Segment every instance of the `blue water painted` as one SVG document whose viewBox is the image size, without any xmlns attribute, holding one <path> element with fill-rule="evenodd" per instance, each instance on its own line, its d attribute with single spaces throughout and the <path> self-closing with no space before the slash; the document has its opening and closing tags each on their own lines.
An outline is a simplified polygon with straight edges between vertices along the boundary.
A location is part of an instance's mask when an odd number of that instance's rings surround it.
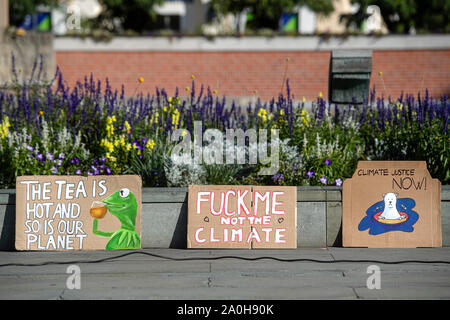
<svg viewBox="0 0 450 320">
<path fill-rule="evenodd" d="M 378 221 L 375 217 L 376 214 L 384 211 L 384 202 L 383 200 L 374 204 L 366 210 L 366 215 L 361 221 L 358 226 L 358 231 L 363 231 L 369 229 L 369 235 L 376 235 L 392 231 L 414 232 L 412 231 L 414 230 L 413 225 L 418 221 L 419 217 L 418 213 L 412 210 L 415 206 L 415 201 L 410 198 L 402 198 L 397 200 L 397 210 L 402 213 L 406 213 L 408 215 L 408 219 L 406 221 L 396 224 L 385 224 Z"/>
</svg>

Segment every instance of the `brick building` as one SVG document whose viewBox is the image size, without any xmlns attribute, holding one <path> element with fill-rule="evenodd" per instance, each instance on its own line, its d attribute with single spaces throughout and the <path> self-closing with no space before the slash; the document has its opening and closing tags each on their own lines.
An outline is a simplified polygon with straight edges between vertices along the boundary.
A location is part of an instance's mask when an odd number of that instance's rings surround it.
<svg viewBox="0 0 450 320">
<path fill-rule="evenodd" d="M 400 36 L 332 38 L 326 39 L 314 36 L 265 38 L 261 37 L 220 37 L 210 40 L 201 37 L 167 38 L 116 38 L 107 44 L 73 38 L 56 38 L 54 44 L 56 63 L 62 69 L 66 82 L 73 83 L 92 73 L 95 78 L 103 79 L 107 77 L 114 88 L 120 88 L 123 83 L 127 93 L 132 94 L 136 89 L 138 76 L 145 79 L 138 90 L 154 92 L 155 87 L 164 88 L 172 95 L 177 86 L 182 94 L 186 94 L 184 89 L 191 86 L 191 75 L 195 76 L 196 85 L 204 84 L 222 95 L 229 97 L 251 97 L 258 96 L 265 100 L 276 97 L 282 88 L 284 79 L 289 79 L 292 92 L 299 101 L 303 96 L 308 100 L 315 99 L 320 91 L 327 99 L 331 50 L 342 49 L 372 49 L 372 64 L 371 87 L 376 86 L 378 95 L 398 97 L 401 92 L 415 94 L 428 88 L 433 96 L 448 95 L 450 91 L 450 35 L 428 35 L 426 36 Z"/>
</svg>

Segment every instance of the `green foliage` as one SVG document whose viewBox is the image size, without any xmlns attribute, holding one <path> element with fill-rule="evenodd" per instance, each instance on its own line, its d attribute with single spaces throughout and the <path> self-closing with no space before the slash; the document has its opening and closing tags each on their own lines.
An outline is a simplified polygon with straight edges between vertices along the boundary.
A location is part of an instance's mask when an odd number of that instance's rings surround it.
<svg viewBox="0 0 450 320">
<path fill-rule="evenodd" d="M 127 166 L 122 168 L 123 173 L 132 174 L 137 174 L 141 176 L 144 185 L 150 187 L 158 187 L 166 185 L 165 168 L 165 155 L 169 153 L 168 148 L 171 147 L 167 145 L 165 139 L 158 139 L 156 134 L 156 142 L 152 152 L 144 152 L 141 157 L 135 152 L 130 153 L 130 160 L 124 164 Z"/>
<path fill-rule="evenodd" d="M 370 160 L 419 160 L 426 161 L 429 172 L 434 177 L 439 177 L 442 183 L 448 183 L 450 180 L 450 139 L 449 134 L 443 132 L 442 124 L 436 118 L 432 121 L 416 121 L 417 113 L 412 110 L 408 110 L 412 116 L 410 119 L 401 117 L 402 108 L 411 109 L 413 108 L 398 102 L 391 105 L 392 109 L 397 111 L 392 122 L 387 122 L 383 129 L 374 129 L 369 123 L 365 123 L 360 130 L 365 141 L 366 151 Z M 380 118 L 379 114 L 374 113 L 374 117 L 378 119 Z"/>
<path fill-rule="evenodd" d="M 101 82 L 90 77 L 69 88 L 59 72 L 53 81 L 42 86 L 32 79 L 14 87 L 0 87 L 0 187 L 13 187 L 18 175 L 74 175 L 137 174 L 141 176 L 145 187 L 185 186 L 192 184 L 310 185 L 341 185 L 343 180 L 352 175 L 359 160 L 425 160 L 432 176 L 445 184 L 450 183 L 450 137 L 448 125 L 450 102 L 445 96 L 435 99 L 426 92 L 424 97 L 407 95 L 389 103 L 371 93 L 371 99 L 361 106 L 331 106 L 319 96 L 312 104 L 312 110 L 307 110 L 304 103 L 294 104 L 287 80 L 286 85 L 287 96 L 282 95 L 266 103 L 257 102 L 243 107 L 214 96 L 210 89 L 203 97 L 204 87 L 197 96 L 193 80 L 189 97 L 181 98 L 177 92 L 171 97 L 163 90 L 157 89 L 155 96 L 139 94 L 126 98 L 124 92 L 113 91 L 107 82 L 103 92 Z M 200 159 L 196 159 L 192 144 L 195 139 L 196 120 L 201 121 L 203 129 L 217 129 L 214 142 L 204 139 Z M 247 132 L 248 144 L 227 141 L 226 129 L 240 129 Z M 245 155 L 245 161 L 227 163 L 228 155 Z M 223 149 L 207 149 L 216 144 L 216 139 L 224 138 Z M 176 134 L 186 145 L 171 140 L 175 129 L 185 129 Z M 224 161 L 207 161 L 212 152 Z M 251 143 L 250 128 L 257 136 L 258 144 Z M 262 175 L 260 169 L 275 168 L 270 175 Z"/>
<path fill-rule="evenodd" d="M 364 142 L 363 135 L 359 132 L 358 122 L 354 119 L 347 119 L 346 123 L 338 124 L 334 123 L 333 117 L 326 113 L 323 118 L 319 119 L 302 108 L 294 111 L 293 133 L 291 138 L 282 142 L 280 150 L 280 169 L 276 175 L 272 177 L 272 183 L 283 185 L 340 185 L 345 178 L 352 175 L 358 160 L 363 159 Z M 287 132 L 283 134 L 288 124 L 281 124 L 281 136 L 286 136 Z"/>
<path fill-rule="evenodd" d="M 93 28 L 105 29 L 111 32 L 116 32 L 124 30 L 131 30 L 137 32 L 142 32 L 150 30 L 153 28 L 155 21 L 156 14 L 153 6 L 161 4 L 165 1 L 163 0 L 99 0 L 99 1 L 103 8 L 102 12 L 97 18 L 93 20 Z M 114 22 L 115 20 L 119 22 L 118 24 Z"/>
<path fill-rule="evenodd" d="M 209 165 L 205 165 L 205 169 L 206 179 L 209 183 L 216 185 L 226 185 L 235 184 L 237 181 L 239 176 L 240 170 L 239 166 L 232 166 L 224 164 L 213 164 Z"/>
<path fill-rule="evenodd" d="M 343 15 L 341 18 L 349 25 L 353 23 L 360 26 L 363 20 L 367 18 L 366 10 L 369 5 L 376 5 L 380 8 L 383 19 L 386 24 L 389 31 L 393 33 L 408 33 L 412 26 L 419 33 L 446 33 L 450 32 L 450 0 L 351 0 L 352 4 L 359 4 L 359 9 L 354 15 Z"/>
<path fill-rule="evenodd" d="M 230 13 L 237 14 L 247 9 L 250 11 L 252 19 L 247 24 L 250 29 L 256 29 L 267 28 L 275 30 L 278 29 L 278 23 L 282 13 L 292 11 L 297 6 L 306 5 L 316 12 L 327 14 L 331 13 L 334 8 L 331 0 L 212 0 L 211 3 L 212 8 L 216 14 L 225 14 Z"/>
<path fill-rule="evenodd" d="M 14 0 L 9 2 L 9 11 L 10 25 L 14 26 L 18 26 L 24 21 L 26 14 L 32 14 L 36 12 L 36 8 L 40 5 L 51 6 L 56 6 L 58 1 L 56 0 Z"/>
</svg>

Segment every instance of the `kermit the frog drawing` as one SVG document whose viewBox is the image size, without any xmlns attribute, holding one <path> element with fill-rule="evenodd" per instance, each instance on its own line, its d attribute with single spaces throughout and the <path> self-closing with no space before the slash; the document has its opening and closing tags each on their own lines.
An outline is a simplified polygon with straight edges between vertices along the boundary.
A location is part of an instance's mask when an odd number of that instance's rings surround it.
<svg viewBox="0 0 450 320">
<path fill-rule="evenodd" d="M 136 232 L 135 227 L 137 212 L 137 202 L 135 197 L 129 189 L 123 188 L 102 201 L 109 212 L 120 220 L 121 226 L 117 231 L 113 232 L 98 231 L 98 219 L 94 217 L 93 226 L 93 233 L 99 236 L 111 237 L 106 246 L 106 250 L 127 249 L 139 249 L 141 246 L 141 240 L 139 234 Z"/>
</svg>

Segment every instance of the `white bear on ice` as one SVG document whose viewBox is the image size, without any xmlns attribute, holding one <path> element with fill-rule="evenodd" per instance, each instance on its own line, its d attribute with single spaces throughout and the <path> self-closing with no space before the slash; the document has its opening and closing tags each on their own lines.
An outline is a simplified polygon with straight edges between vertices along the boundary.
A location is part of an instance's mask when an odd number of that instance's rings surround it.
<svg viewBox="0 0 450 320">
<path fill-rule="evenodd" d="M 398 194 L 394 193 L 385 193 L 387 194 L 383 194 L 384 202 L 384 209 L 383 213 L 379 216 L 379 219 L 393 220 L 397 220 L 402 219 L 406 217 L 406 215 L 401 215 L 398 211 L 396 206 L 397 198 Z"/>
</svg>

